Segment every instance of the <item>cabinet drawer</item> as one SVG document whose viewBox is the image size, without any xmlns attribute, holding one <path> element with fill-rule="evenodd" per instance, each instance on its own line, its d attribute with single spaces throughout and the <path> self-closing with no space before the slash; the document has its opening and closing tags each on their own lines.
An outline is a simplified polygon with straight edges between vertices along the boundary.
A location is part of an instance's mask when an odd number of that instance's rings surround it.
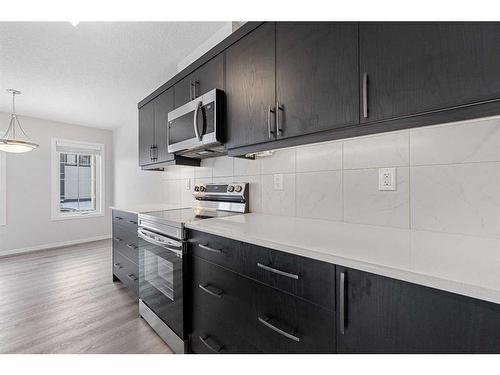
<svg viewBox="0 0 500 375">
<path fill-rule="evenodd" d="M 124 211 L 114 210 L 112 211 L 113 221 L 113 225 L 118 224 L 122 225 L 126 227 L 130 227 L 131 229 L 135 228 L 136 231 L 137 229 L 138 219 L 138 215 L 133 213 L 126 212 Z"/>
<path fill-rule="evenodd" d="M 214 321 L 218 321 L 220 325 L 228 327 L 230 331 L 242 338 L 248 337 L 252 332 L 254 328 L 253 297 L 254 281 L 232 272 L 214 264 L 195 257 L 191 257 L 192 283 L 192 291 L 193 315 L 201 313 L 210 315 Z"/>
<path fill-rule="evenodd" d="M 138 241 L 137 232 L 124 227 L 120 225 L 113 225 L 113 249 L 119 252 L 128 258 L 135 263 L 138 264 Z"/>
<path fill-rule="evenodd" d="M 113 272 L 120 280 L 126 287 L 133 291 L 136 296 L 138 296 L 138 280 L 139 276 L 138 271 L 138 265 L 134 263 L 124 256 L 118 252 L 114 251 L 113 256 Z"/>
<path fill-rule="evenodd" d="M 258 285 L 254 292 L 255 300 L 255 327 L 250 342 L 266 353 L 335 353 L 335 313 L 291 295 L 263 285 Z"/>
<path fill-rule="evenodd" d="M 204 314 L 198 314 L 193 320 L 193 331 L 189 336 L 189 344 L 191 353 L 204 354 L 257 354 L 262 352 L 246 341 L 237 336 L 232 334 L 228 328 L 214 323 L 210 317 Z"/>
<path fill-rule="evenodd" d="M 295 255 L 269 249 L 196 231 L 189 231 L 190 249 L 192 254 L 262 282 L 273 287 L 295 295 L 308 300 L 331 311 L 335 311 L 335 269 L 334 265 Z"/>
</svg>

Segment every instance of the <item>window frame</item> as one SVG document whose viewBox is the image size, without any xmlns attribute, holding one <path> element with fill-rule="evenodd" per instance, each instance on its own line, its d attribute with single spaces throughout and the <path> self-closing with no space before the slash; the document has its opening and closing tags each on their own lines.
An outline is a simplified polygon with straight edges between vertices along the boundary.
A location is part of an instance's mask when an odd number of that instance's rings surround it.
<svg viewBox="0 0 500 375">
<path fill-rule="evenodd" d="M 7 226 L 7 193 L 6 174 L 7 176 L 6 170 L 7 166 L 6 165 L 6 153 L 1 151 L 0 152 L 0 226 Z"/>
<path fill-rule="evenodd" d="M 100 217 L 104 216 L 105 169 L 105 145 L 100 143 L 94 143 L 82 141 L 57 138 L 52 138 L 51 147 L 51 220 L 55 221 L 62 220 L 82 219 Z M 96 160 L 96 210 L 93 212 L 78 212 L 64 213 L 60 211 L 60 152 L 57 151 L 57 143 L 74 145 L 84 149 L 86 148 L 95 150 L 96 148 L 100 148 L 99 164 Z"/>
</svg>

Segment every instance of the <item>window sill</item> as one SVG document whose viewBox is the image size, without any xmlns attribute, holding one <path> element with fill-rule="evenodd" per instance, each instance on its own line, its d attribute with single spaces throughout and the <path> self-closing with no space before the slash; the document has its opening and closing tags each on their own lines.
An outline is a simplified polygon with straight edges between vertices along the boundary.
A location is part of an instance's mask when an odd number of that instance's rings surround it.
<svg viewBox="0 0 500 375">
<path fill-rule="evenodd" d="M 70 220 L 81 219 L 95 218 L 100 217 L 105 217 L 104 213 L 94 213 L 90 214 L 72 214 L 56 216 L 52 216 L 51 220 L 54 221 Z"/>
</svg>

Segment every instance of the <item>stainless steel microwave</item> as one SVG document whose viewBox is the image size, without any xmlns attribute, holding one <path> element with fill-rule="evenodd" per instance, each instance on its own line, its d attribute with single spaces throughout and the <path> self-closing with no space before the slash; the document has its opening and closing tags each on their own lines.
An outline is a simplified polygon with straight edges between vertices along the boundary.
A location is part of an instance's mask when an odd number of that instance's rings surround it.
<svg viewBox="0 0 500 375">
<path fill-rule="evenodd" d="M 214 89 L 201 96 L 175 109 L 168 114 L 168 130 L 167 134 L 168 148 L 168 152 L 173 153 L 187 157 L 203 159 L 202 158 L 221 155 L 225 153 L 225 149 L 222 143 L 222 125 L 224 92 L 218 89 Z"/>
</svg>

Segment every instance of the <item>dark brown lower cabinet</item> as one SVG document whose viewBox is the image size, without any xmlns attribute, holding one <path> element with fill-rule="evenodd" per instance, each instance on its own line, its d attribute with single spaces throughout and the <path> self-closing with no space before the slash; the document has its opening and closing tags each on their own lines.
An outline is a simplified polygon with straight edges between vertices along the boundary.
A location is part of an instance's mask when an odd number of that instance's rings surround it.
<svg viewBox="0 0 500 375">
<path fill-rule="evenodd" d="M 113 281 L 120 280 L 128 289 L 132 291 L 135 296 L 138 296 L 138 289 L 139 267 L 137 226 L 138 222 L 137 214 L 127 212 L 118 210 L 113 210 L 113 220 L 112 227 L 113 235 L 112 239 L 113 245 L 113 262 L 112 267 L 113 277 Z"/>
<path fill-rule="evenodd" d="M 292 295 L 275 289 L 192 255 L 190 262 L 192 273 L 192 332 L 190 336 L 191 352 L 199 353 L 335 353 L 335 316 L 333 312 Z"/>
<path fill-rule="evenodd" d="M 500 353 L 500 305 L 487 302 L 377 275 L 337 266 L 337 281 L 339 288 L 337 295 L 338 327 L 337 349 L 339 353 Z M 340 293 L 342 274 L 344 279 L 344 293 Z M 340 311 L 344 312 L 343 334 L 342 327 Z"/>
</svg>

